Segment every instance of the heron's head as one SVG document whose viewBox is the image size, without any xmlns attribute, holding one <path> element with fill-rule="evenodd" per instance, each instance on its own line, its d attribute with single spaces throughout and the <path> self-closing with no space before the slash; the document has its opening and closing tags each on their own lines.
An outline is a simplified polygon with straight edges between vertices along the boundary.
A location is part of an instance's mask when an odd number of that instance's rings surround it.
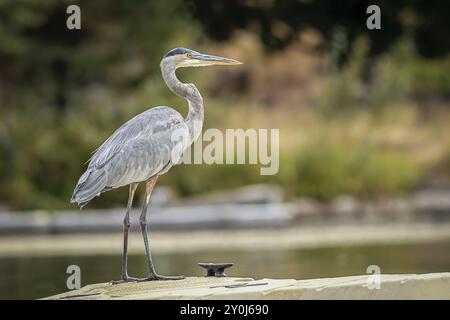
<svg viewBox="0 0 450 320">
<path fill-rule="evenodd" d="M 184 48 L 176 48 L 171 50 L 164 56 L 162 61 L 170 61 L 175 64 L 176 67 L 198 67 L 218 65 L 235 65 L 242 64 L 242 62 L 236 60 L 218 56 L 211 55 L 200 53 L 196 51 Z"/>
</svg>

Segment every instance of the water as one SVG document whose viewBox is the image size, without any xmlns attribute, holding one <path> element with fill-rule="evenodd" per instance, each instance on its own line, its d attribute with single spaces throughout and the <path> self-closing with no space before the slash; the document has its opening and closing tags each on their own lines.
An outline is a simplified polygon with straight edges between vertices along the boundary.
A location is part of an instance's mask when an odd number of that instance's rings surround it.
<svg viewBox="0 0 450 320">
<path fill-rule="evenodd" d="M 155 254 L 154 258 L 157 271 L 162 274 L 171 275 L 182 274 L 192 276 L 202 276 L 204 271 L 196 266 L 197 262 L 234 262 L 235 266 L 229 270 L 227 275 L 258 278 L 292 278 L 301 279 L 365 274 L 368 266 L 374 264 L 380 267 L 382 273 L 415 273 L 444 272 L 450 270 L 450 241 L 423 244 L 346 247 L 311 249 L 250 251 L 200 252 L 195 253 Z M 68 275 L 65 271 L 69 265 L 78 265 L 81 269 L 81 285 L 110 281 L 120 276 L 121 256 L 84 256 L 75 256 L 0 258 L 0 299 L 36 299 L 67 291 L 66 282 Z M 144 255 L 131 255 L 129 259 L 129 275 L 142 277 L 146 275 L 146 263 Z"/>
</svg>

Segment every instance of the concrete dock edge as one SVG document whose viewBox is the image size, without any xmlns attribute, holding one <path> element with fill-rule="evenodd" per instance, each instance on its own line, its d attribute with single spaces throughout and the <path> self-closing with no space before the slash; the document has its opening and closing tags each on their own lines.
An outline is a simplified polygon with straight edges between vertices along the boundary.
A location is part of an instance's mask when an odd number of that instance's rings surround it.
<svg viewBox="0 0 450 320">
<path fill-rule="evenodd" d="M 63 299 L 124 300 L 133 299 L 142 300 L 165 299 L 255 299 L 259 300 L 270 299 L 297 299 L 301 300 L 316 299 L 387 299 L 391 300 L 402 299 L 450 299 L 450 272 L 445 273 L 381 275 L 363 275 L 343 277 L 301 280 L 289 279 L 264 279 L 238 278 L 190 277 L 183 280 L 130 283 L 114 285 L 107 283 L 94 284 L 61 294 L 45 298 L 58 300 Z"/>
</svg>

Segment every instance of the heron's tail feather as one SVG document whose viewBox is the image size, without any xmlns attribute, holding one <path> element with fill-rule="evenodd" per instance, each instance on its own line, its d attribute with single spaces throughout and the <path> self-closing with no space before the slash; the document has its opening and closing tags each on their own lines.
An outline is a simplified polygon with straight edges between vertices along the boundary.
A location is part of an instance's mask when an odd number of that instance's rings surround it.
<svg viewBox="0 0 450 320">
<path fill-rule="evenodd" d="M 75 188 L 74 192 L 70 201 L 72 203 L 76 203 L 81 206 L 81 207 L 85 205 L 91 200 L 102 192 L 103 192 L 106 187 L 107 181 L 107 177 L 104 170 L 88 169 L 80 178 Z"/>
</svg>

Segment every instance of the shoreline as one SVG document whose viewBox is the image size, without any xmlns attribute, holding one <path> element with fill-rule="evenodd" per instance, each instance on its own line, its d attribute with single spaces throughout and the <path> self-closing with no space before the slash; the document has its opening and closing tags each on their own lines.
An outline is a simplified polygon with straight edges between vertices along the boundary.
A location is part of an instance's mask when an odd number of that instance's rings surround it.
<svg viewBox="0 0 450 320">
<path fill-rule="evenodd" d="M 152 231 L 150 226 L 150 239 L 155 253 L 185 253 L 210 250 L 219 251 L 236 250 L 240 251 L 253 250 L 293 249 L 309 249 L 340 246 L 350 246 L 392 244 L 408 244 L 444 241 L 450 241 L 450 223 L 411 223 L 407 224 L 375 225 L 361 225 L 302 227 L 297 226 L 293 227 L 270 229 L 257 229 L 182 231 Z M 122 233 L 108 233 L 106 234 L 71 234 L 49 235 L 8 235 L 0 236 L 0 258 L 31 256 L 35 257 L 81 255 L 108 255 L 121 254 L 122 246 Z M 137 254 L 142 252 L 142 240 L 139 232 L 131 232 L 129 242 L 129 254 Z"/>
</svg>

